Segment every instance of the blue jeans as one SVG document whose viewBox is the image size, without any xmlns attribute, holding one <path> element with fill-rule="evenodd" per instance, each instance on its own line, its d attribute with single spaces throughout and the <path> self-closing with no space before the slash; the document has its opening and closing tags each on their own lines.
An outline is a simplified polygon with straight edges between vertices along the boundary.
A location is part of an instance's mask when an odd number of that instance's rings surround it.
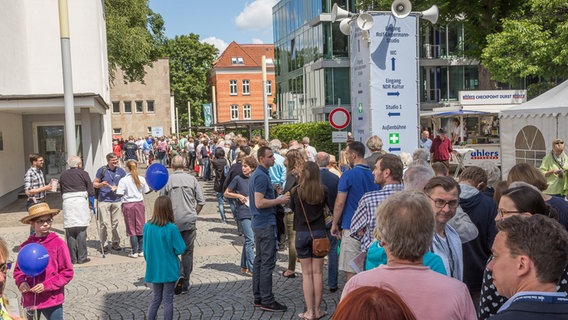
<svg viewBox="0 0 568 320">
<path fill-rule="evenodd" d="M 143 236 L 130 236 L 130 240 L 132 251 L 132 253 L 140 253 L 142 252 L 143 244 Z"/>
<path fill-rule="evenodd" d="M 218 208 L 221 218 L 221 219 L 224 223 L 226 220 L 226 218 L 224 206 L 224 193 L 222 192 L 216 192 L 216 195 L 218 204 Z"/>
<path fill-rule="evenodd" d="M 156 319 L 158 310 L 160 305 L 163 299 L 164 305 L 164 319 L 169 320 L 173 319 L 173 303 L 175 282 L 171 282 L 167 283 L 152 283 L 153 297 L 148 309 L 148 315 L 147 319 L 152 320 Z"/>
<path fill-rule="evenodd" d="M 241 257 L 241 268 L 248 268 L 249 272 L 253 272 L 254 268 L 253 264 L 255 259 L 254 248 L 254 236 L 251 219 L 244 219 L 239 221 L 241 225 L 245 240 L 243 246 Z"/>
<path fill-rule="evenodd" d="M 186 249 L 183 254 L 182 252 L 179 272 L 180 276 L 184 277 L 182 284 L 182 290 L 185 290 L 189 288 L 190 275 L 192 271 L 193 267 L 193 260 L 194 244 L 196 237 L 197 230 L 194 226 L 192 229 L 186 230 L 180 232 L 186 246 Z"/>
<path fill-rule="evenodd" d="M 203 158 L 203 169 L 204 167 L 203 174 L 203 178 L 206 182 L 207 181 L 211 180 L 211 173 L 210 164 L 210 160 L 208 157 L 204 157 L 206 158 Z"/>
<path fill-rule="evenodd" d="M 254 261 L 253 284 L 253 293 L 255 301 L 259 301 L 264 305 L 272 304 L 275 300 L 272 290 L 272 274 L 275 268 L 276 256 L 276 226 L 271 225 L 263 228 L 253 228 L 255 245 L 256 247 L 256 255 Z"/>
<path fill-rule="evenodd" d="M 37 310 L 37 317 L 35 317 L 35 319 L 40 319 L 42 314 L 48 320 L 63 320 L 63 308 L 62 304 L 60 305 L 59 305 L 43 309 L 33 310 L 28 310 L 26 311 L 27 317 L 28 320 L 33 320 L 34 318 L 34 314 L 35 314 Z"/>
<path fill-rule="evenodd" d="M 326 230 L 329 240 L 330 238 L 330 251 L 328 255 L 328 288 L 338 288 L 338 254 L 337 250 L 338 244 L 338 239 L 331 235 L 329 229 Z"/>
</svg>

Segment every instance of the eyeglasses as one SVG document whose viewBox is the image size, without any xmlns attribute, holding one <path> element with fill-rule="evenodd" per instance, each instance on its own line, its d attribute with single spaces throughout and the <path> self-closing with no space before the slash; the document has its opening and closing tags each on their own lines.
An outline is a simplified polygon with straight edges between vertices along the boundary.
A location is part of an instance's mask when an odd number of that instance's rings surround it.
<svg viewBox="0 0 568 320">
<path fill-rule="evenodd" d="M 428 195 L 428 196 L 434 203 L 437 208 L 444 208 L 447 204 L 450 209 L 454 209 L 458 207 L 459 203 L 459 200 L 457 199 L 452 200 L 448 201 L 441 199 L 434 199 Z"/>
<path fill-rule="evenodd" d="M 505 215 L 515 213 L 522 213 L 522 211 L 514 210 L 506 210 L 501 208 L 500 207 L 498 211 L 501 218 L 505 218 Z"/>
<path fill-rule="evenodd" d="M 50 224 L 54 221 L 53 220 L 52 218 L 48 219 L 39 219 L 34 221 L 34 222 L 39 224 L 42 225 L 46 223 Z"/>
<path fill-rule="evenodd" d="M 564 144 L 564 141 L 558 141 L 554 142 L 555 146 L 557 144 Z"/>
<path fill-rule="evenodd" d="M 5 273 L 6 273 L 6 271 L 11 269 L 13 261 L 7 261 L 4 263 L 0 264 L 0 272 Z"/>
</svg>

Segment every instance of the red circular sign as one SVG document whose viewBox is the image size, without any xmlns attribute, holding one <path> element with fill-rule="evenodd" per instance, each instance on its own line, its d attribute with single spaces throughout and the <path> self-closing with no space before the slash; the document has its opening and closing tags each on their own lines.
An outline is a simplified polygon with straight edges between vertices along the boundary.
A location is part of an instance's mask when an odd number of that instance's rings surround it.
<svg viewBox="0 0 568 320">
<path fill-rule="evenodd" d="M 348 111 L 344 108 L 338 107 L 334 109 L 330 113 L 329 117 L 329 121 L 332 127 L 339 130 L 346 128 L 349 125 L 350 121 L 350 115 Z"/>
</svg>

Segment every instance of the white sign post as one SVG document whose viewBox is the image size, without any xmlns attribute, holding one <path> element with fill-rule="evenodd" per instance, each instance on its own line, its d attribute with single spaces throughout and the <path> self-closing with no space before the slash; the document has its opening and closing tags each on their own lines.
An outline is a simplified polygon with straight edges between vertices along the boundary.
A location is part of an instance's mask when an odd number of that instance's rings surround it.
<svg viewBox="0 0 568 320">
<path fill-rule="evenodd" d="M 330 112 L 329 119 L 330 125 L 334 128 L 338 130 L 345 129 L 349 125 L 351 121 L 351 117 L 348 110 L 341 107 L 337 107 Z M 341 158 L 341 142 L 347 142 L 347 132 L 340 131 L 332 132 L 332 143 L 338 143 L 338 156 L 337 160 Z"/>
<path fill-rule="evenodd" d="M 417 39 L 418 29 L 418 18 L 416 14 L 411 14 L 402 19 L 396 18 L 389 12 L 372 12 L 374 23 L 373 27 L 367 33 L 358 28 L 355 24 L 351 24 L 351 56 L 352 102 L 354 118 L 354 135 L 356 140 L 364 142 L 372 135 L 378 135 L 384 142 L 383 150 L 397 154 L 403 151 L 411 153 L 418 148 L 419 126 L 419 107 L 418 84 L 419 84 Z"/>
</svg>

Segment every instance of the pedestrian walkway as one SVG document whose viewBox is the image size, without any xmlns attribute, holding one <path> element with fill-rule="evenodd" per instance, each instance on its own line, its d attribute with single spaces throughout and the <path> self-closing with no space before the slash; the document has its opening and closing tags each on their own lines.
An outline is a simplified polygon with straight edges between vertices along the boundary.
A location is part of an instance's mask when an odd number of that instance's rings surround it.
<svg viewBox="0 0 568 320">
<path fill-rule="evenodd" d="M 288 312 L 272 314 L 253 307 L 252 286 L 252 278 L 240 273 L 240 254 L 244 238 L 238 235 L 236 224 L 231 218 L 227 224 L 221 222 L 216 207 L 217 203 L 211 182 L 200 182 L 205 191 L 207 203 L 198 218 L 194 266 L 188 294 L 174 296 L 174 319 L 297 319 L 299 313 L 304 311 L 300 263 L 297 264 L 298 277 L 293 279 L 282 277 L 281 273 L 287 268 L 287 251 L 279 252 L 277 265 L 273 274 L 274 292 L 277 300 L 288 306 Z M 66 320 L 83 319 L 145 319 L 145 314 L 151 298 L 151 289 L 144 281 L 145 264 L 143 258 L 127 258 L 128 251 L 114 252 L 103 257 L 99 251 L 100 245 L 94 218 L 88 229 L 88 252 L 91 262 L 75 266 L 75 278 L 66 287 L 66 300 L 64 306 L 64 316 Z M 25 199 L 20 199 L 7 207 L 0 210 L 0 234 L 8 243 L 12 260 L 16 261 L 19 245 L 29 236 L 29 228 L 18 221 L 27 214 L 24 210 L 25 206 Z M 322 308 L 332 314 L 340 298 L 341 290 L 331 294 L 327 287 L 327 269 L 324 268 L 324 292 Z M 8 298 L 19 300 L 20 296 L 10 273 L 4 295 Z M 153 192 L 145 196 L 146 216 L 150 217 L 157 194 Z M 53 231 L 63 237 L 64 233 L 61 213 L 54 218 Z M 58 193 L 48 194 L 48 202 L 52 208 L 61 208 L 61 199 Z M 124 222 L 120 221 L 121 246 L 129 246 L 124 229 Z M 161 320 L 161 309 L 158 316 Z"/>
</svg>

